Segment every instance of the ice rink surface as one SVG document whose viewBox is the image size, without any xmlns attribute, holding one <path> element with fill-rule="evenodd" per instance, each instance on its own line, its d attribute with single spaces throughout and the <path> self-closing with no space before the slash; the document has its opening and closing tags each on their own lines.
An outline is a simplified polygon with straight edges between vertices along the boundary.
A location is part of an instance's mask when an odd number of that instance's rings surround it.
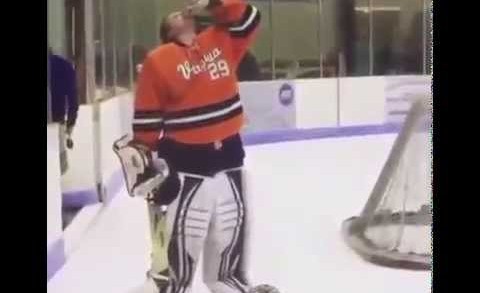
<svg viewBox="0 0 480 293">
<path fill-rule="evenodd" d="M 246 165 L 251 222 L 250 245 L 250 277 L 254 284 L 265 283 L 273 284 L 283 293 L 430 293 L 431 272 L 415 272 L 378 267 L 365 262 L 346 246 L 340 232 L 341 224 L 344 219 L 358 214 L 365 203 L 392 145 L 395 134 L 301 141 L 251 146 L 247 147 Z M 149 238 L 146 207 L 142 200 L 129 198 L 123 190 L 103 212 L 66 264 L 48 284 L 48 293 L 135 293 L 145 280 L 145 274 L 149 266 Z M 201 281 L 201 267 L 199 267 L 194 282 L 192 293 L 208 293 Z"/>
</svg>

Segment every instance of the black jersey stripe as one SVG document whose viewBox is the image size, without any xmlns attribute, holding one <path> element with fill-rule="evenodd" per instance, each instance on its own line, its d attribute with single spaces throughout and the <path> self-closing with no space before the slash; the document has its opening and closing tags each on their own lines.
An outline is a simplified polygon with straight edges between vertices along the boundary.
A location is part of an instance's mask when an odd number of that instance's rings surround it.
<svg viewBox="0 0 480 293">
<path fill-rule="evenodd" d="M 155 111 L 135 110 L 134 115 L 132 123 L 132 127 L 134 131 L 158 131 L 163 129 L 163 111 Z"/>
<path fill-rule="evenodd" d="M 237 94 L 231 98 L 221 102 L 212 104 L 205 106 L 192 109 L 183 110 L 177 111 L 173 111 L 165 114 L 165 119 L 172 119 L 183 118 L 200 115 L 206 114 L 218 111 L 229 107 L 239 101 L 241 100 L 238 94 Z"/>
<path fill-rule="evenodd" d="M 154 122 L 156 123 L 152 123 L 144 124 L 145 123 L 139 124 L 134 123 L 133 122 L 132 127 L 135 132 L 142 132 L 155 131 L 159 131 L 163 129 L 164 127 L 164 123 L 162 122 Z"/>
<path fill-rule="evenodd" d="M 230 36 L 231 34 L 232 38 L 244 38 L 250 35 L 255 29 L 259 24 L 261 20 L 261 16 L 260 13 L 257 13 L 252 23 L 245 29 L 241 31 L 230 31 Z"/>
<path fill-rule="evenodd" d="M 178 123 L 168 123 L 168 120 L 165 122 L 164 129 L 168 131 L 176 131 L 189 129 L 194 128 L 204 127 L 212 125 L 228 120 L 237 116 L 243 113 L 243 109 L 241 106 L 225 114 L 206 119 L 192 122 Z"/>
<path fill-rule="evenodd" d="M 244 27 L 248 26 L 248 22 L 251 21 L 252 14 L 257 13 L 257 9 L 252 6 L 253 5 L 247 4 L 246 8 L 240 20 L 229 25 L 229 29 L 232 31 L 241 30 L 242 27 Z"/>
<path fill-rule="evenodd" d="M 150 112 L 146 117 L 143 112 L 136 116 L 132 123 L 134 132 L 143 132 L 167 130 L 173 131 L 208 126 L 225 121 L 243 113 L 241 102 L 238 94 L 227 100 L 202 107 L 192 109 L 170 112 L 169 113 L 163 112 L 163 118 L 158 116 L 158 111 L 157 116 L 153 116 L 154 111 Z"/>
<path fill-rule="evenodd" d="M 251 5 L 247 5 L 247 6 L 241 20 L 239 22 L 232 24 L 229 28 L 230 33 L 232 37 L 245 37 L 249 35 L 258 25 L 261 19 L 261 14 L 259 10 L 255 7 Z"/>
</svg>

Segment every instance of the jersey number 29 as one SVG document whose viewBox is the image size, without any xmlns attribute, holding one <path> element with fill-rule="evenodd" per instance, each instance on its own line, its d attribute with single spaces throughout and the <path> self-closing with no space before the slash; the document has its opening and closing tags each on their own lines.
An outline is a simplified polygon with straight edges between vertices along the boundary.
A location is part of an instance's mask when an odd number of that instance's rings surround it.
<svg viewBox="0 0 480 293">
<path fill-rule="evenodd" d="M 211 79 L 214 80 L 221 78 L 219 77 L 224 77 L 230 75 L 230 71 L 227 62 L 224 60 L 220 60 L 217 62 L 208 64 L 208 70 L 210 74 Z"/>
</svg>

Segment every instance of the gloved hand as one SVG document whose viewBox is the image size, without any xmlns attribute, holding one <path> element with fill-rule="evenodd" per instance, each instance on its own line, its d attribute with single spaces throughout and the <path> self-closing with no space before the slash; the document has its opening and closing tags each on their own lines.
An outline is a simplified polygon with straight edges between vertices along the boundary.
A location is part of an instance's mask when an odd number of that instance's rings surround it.
<svg viewBox="0 0 480 293">
<path fill-rule="evenodd" d="M 177 172 L 171 172 L 162 183 L 158 187 L 153 190 L 151 195 L 148 200 L 158 206 L 168 205 L 176 199 L 179 194 L 181 185 L 180 179 Z"/>
<path fill-rule="evenodd" d="M 73 149 L 74 145 L 73 141 L 70 135 L 67 135 L 66 142 L 66 147 L 69 149 Z"/>
<path fill-rule="evenodd" d="M 154 191 L 159 189 L 164 183 L 169 176 L 170 170 L 166 162 L 163 158 L 159 158 L 153 153 L 147 150 L 143 150 L 139 145 L 132 145 L 131 147 L 135 148 L 138 152 L 142 154 L 140 158 L 135 155 L 131 157 L 133 168 L 128 166 L 129 172 L 136 173 L 131 189 L 132 196 L 137 197 L 142 197 L 150 201 L 154 200 Z"/>
<path fill-rule="evenodd" d="M 141 197 L 152 203 L 160 205 L 167 205 L 175 199 L 180 189 L 180 180 L 177 173 L 172 171 L 169 167 L 167 163 L 163 158 L 159 158 L 156 153 L 151 152 L 148 147 L 133 141 L 126 136 L 115 142 L 113 148 L 115 152 L 120 160 L 124 173 L 125 182 L 130 196 L 135 197 Z"/>
</svg>

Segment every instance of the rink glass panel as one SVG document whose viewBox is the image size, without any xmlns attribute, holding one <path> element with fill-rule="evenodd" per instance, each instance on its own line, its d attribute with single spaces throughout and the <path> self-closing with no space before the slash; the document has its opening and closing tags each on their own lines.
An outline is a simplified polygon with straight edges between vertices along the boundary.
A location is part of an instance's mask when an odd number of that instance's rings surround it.
<svg viewBox="0 0 480 293">
<path fill-rule="evenodd" d="M 251 50 L 258 62 L 262 73 L 261 79 L 317 78 L 321 77 L 416 74 L 431 74 L 431 0 L 253 0 L 249 1 L 258 7 L 262 14 L 262 20 L 259 31 L 258 37 Z M 85 54 L 94 56 L 83 57 L 79 62 L 75 61 L 77 67 L 88 66 L 96 67 L 90 74 L 94 75 L 96 90 L 92 99 L 81 96 L 82 102 L 108 98 L 127 90 L 133 90 L 136 74 L 136 66 L 142 63 L 145 53 L 159 45 L 158 30 L 161 19 L 172 11 L 182 9 L 182 2 L 171 0 L 89 0 L 88 10 L 84 12 L 94 16 L 86 19 L 93 22 L 84 26 L 86 30 L 92 29 L 93 39 L 75 40 L 78 44 L 84 41 L 93 43 L 85 44 L 86 48 L 92 47 L 94 51 L 85 50 Z M 48 20 L 49 42 L 55 52 L 64 55 L 68 53 L 69 31 L 65 16 L 70 13 L 62 1 L 48 0 Z M 81 82 L 79 92 L 86 93 L 87 82 Z M 93 64 L 86 64 L 86 60 L 94 60 Z"/>
<path fill-rule="evenodd" d="M 432 0 L 302 0 L 292 1 L 280 0 L 272 1 L 251 1 L 260 8 L 263 18 L 259 39 L 252 50 L 260 62 L 264 79 L 311 78 L 341 76 L 357 76 L 407 74 L 430 74 L 429 63 L 431 55 L 431 43 L 430 30 L 431 16 L 429 10 Z"/>
<path fill-rule="evenodd" d="M 426 56 L 425 37 L 426 25 L 425 18 L 428 13 L 424 8 L 427 1 L 421 0 L 373 0 L 373 29 L 374 33 L 373 44 L 374 55 L 373 70 L 374 75 L 426 74 L 425 64 Z"/>
</svg>

